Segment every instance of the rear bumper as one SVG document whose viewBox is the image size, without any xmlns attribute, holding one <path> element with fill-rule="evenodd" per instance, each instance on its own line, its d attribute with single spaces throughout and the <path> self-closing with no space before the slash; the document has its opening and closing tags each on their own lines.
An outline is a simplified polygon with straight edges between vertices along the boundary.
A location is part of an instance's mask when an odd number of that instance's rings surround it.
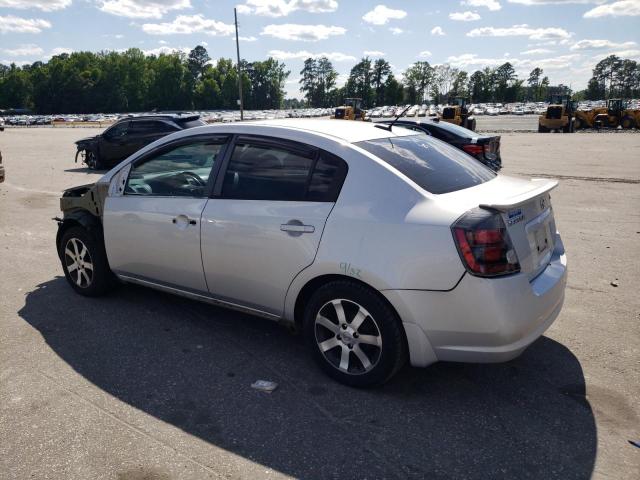
<svg viewBox="0 0 640 480">
<path fill-rule="evenodd" d="M 545 270 L 530 282 L 526 274 L 517 274 L 502 278 L 489 279 L 476 277 L 466 274 L 454 290 L 447 292 L 392 290 L 382 292 L 400 314 L 408 337 L 411 364 L 415 366 L 425 366 L 436 361 L 479 362 L 502 362 L 516 357 L 545 332 L 557 317 L 563 305 L 567 275 L 566 257 L 562 242 L 558 241 L 550 263 Z"/>
</svg>

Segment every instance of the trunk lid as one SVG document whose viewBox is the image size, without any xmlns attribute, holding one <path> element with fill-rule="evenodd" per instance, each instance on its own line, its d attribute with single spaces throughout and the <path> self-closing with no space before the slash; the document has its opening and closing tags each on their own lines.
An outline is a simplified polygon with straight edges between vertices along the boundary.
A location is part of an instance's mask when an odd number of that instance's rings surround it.
<svg viewBox="0 0 640 480">
<path fill-rule="evenodd" d="M 444 200 L 448 208 L 454 208 L 461 214 L 476 207 L 480 207 L 497 212 L 501 215 L 519 260 L 522 272 L 527 274 L 530 279 L 534 278 L 549 264 L 556 242 L 556 228 L 553 209 L 551 203 L 550 191 L 558 185 L 558 181 L 545 179 L 526 179 L 504 176 L 498 176 L 493 180 L 471 188 L 438 196 Z"/>
</svg>

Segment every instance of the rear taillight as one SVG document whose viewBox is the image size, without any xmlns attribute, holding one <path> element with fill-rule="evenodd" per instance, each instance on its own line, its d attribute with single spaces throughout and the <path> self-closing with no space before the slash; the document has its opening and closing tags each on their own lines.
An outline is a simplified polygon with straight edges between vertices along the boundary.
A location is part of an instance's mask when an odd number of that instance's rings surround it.
<svg viewBox="0 0 640 480">
<path fill-rule="evenodd" d="M 510 274 L 520 271 L 518 259 L 500 214 L 492 211 L 477 208 L 472 210 L 459 219 L 452 227 L 453 236 L 461 258 L 467 270 L 473 275 L 486 277 Z"/>
<path fill-rule="evenodd" d="M 474 144 L 469 144 L 461 146 L 463 147 L 461 148 L 467 153 L 474 156 L 481 155 L 483 155 L 484 151 L 484 147 L 482 145 Z"/>
</svg>

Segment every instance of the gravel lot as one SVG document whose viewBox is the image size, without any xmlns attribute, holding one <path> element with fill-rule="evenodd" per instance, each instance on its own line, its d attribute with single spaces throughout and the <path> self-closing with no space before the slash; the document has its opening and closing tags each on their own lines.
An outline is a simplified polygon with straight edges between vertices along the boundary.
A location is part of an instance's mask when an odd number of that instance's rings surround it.
<svg viewBox="0 0 640 480">
<path fill-rule="evenodd" d="M 561 185 L 552 195 L 558 224 L 569 255 L 570 275 L 565 308 L 550 330 L 516 361 L 493 365 L 438 364 L 426 369 L 405 368 L 391 383 L 378 390 L 357 391 L 330 381 L 314 367 L 300 338 L 267 321 L 135 287 L 121 288 L 106 298 L 88 299 L 78 296 L 66 285 L 54 248 L 59 192 L 66 187 L 93 182 L 98 176 L 73 163 L 73 141 L 98 131 L 93 129 L 7 129 L 0 137 L 8 181 L 0 186 L 0 475 L 8 479 L 121 479 L 134 480 L 226 478 L 600 478 L 637 479 L 640 471 L 640 450 L 627 441 L 640 441 L 640 180 L 640 135 L 609 133 L 572 135 L 502 134 L 504 173 L 560 177 Z M 276 380 L 281 387 L 270 395 L 249 388 L 256 379 Z"/>
</svg>

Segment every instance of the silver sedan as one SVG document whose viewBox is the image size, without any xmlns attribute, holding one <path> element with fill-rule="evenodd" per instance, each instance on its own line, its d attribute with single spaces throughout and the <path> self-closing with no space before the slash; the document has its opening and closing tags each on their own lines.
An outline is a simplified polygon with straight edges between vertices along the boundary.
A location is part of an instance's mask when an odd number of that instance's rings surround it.
<svg viewBox="0 0 640 480">
<path fill-rule="evenodd" d="M 62 196 L 57 248 L 66 277 L 74 291 L 87 296 L 102 295 L 118 283 L 133 283 L 258 315 L 302 330 L 320 367 L 337 380 L 353 386 L 370 386 L 387 381 L 406 362 L 423 367 L 438 361 L 495 362 L 515 358 L 550 326 L 562 309 L 567 273 L 565 250 L 556 228 L 549 193 L 558 182 L 513 178 L 496 174 L 463 152 L 424 134 L 394 126 L 335 120 L 276 120 L 200 127 L 172 134 L 140 150 L 93 184 L 70 189 Z"/>
</svg>

